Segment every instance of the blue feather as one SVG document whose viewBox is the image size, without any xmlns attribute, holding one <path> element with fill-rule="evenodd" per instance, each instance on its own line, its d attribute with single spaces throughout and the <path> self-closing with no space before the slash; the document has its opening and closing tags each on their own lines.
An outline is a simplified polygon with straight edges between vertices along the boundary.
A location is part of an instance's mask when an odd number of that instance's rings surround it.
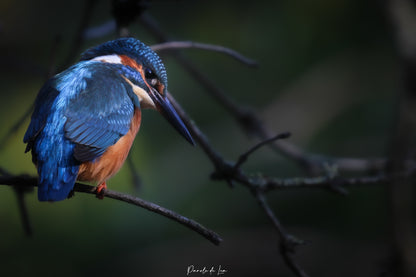
<svg viewBox="0 0 416 277">
<path fill-rule="evenodd" d="M 27 151 L 32 150 L 32 158 L 37 167 L 39 176 L 38 199 L 42 201 L 57 201 L 65 199 L 72 190 L 77 177 L 80 164 L 86 161 L 93 161 L 104 153 L 107 148 L 115 143 L 128 132 L 134 112 L 134 107 L 138 104 L 138 100 L 131 87 L 120 74 L 120 68 L 113 65 L 92 61 L 82 61 L 49 80 L 41 89 L 35 102 L 35 108 L 27 131 L 24 137 L 24 141 L 27 145 Z"/>
<path fill-rule="evenodd" d="M 128 132 L 136 108 L 140 108 L 139 100 L 129 83 L 124 78 L 143 89 L 147 89 L 145 82 L 142 78 L 141 73 L 130 67 L 114 63 L 104 63 L 94 59 L 95 57 L 115 54 L 128 56 L 144 67 L 151 68 L 166 89 L 167 81 L 166 71 L 161 60 L 148 46 L 133 38 L 124 38 L 111 41 L 90 49 L 83 53 L 81 61 L 47 81 L 38 94 L 30 124 L 23 139 L 27 145 L 26 152 L 31 150 L 33 162 L 37 165 L 39 177 L 38 198 L 42 201 L 56 201 L 65 199 L 71 191 L 76 181 L 80 165 L 84 162 L 94 161 L 98 158 L 112 145 Z"/>
<path fill-rule="evenodd" d="M 89 49 L 82 54 L 81 60 L 89 60 L 94 58 L 98 56 L 111 55 L 111 54 L 126 55 L 132 57 L 136 60 L 141 62 L 143 66 L 151 68 L 155 73 L 160 81 L 167 87 L 167 76 L 165 68 L 163 63 L 158 55 L 154 52 L 146 45 L 140 41 L 134 38 L 122 38 L 104 43 L 96 47 Z"/>
<path fill-rule="evenodd" d="M 81 161 L 88 161 L 93 160 L 98 157 L 97 153 L 102 153 L 101 149 L 105 150 L 116 142 L 120 138 L 127 133 L 130 127 L 130 123 L 134 113 L 133 97 L 137 98 L 133 93 L 130 85 L 121 76 L 121 75 L 112 69 L 108 70 L 108 65 L 91 61 L 91 66 L 94 71 L 94 78 L 87 81 L 87 86 L 83 91 L 71 99 L 65 113 L 67 120 L 65 127 L 65 136 L 75 143 L 82 145 L 90 146 L 90 148 L 81 147 L 75 149 L 77 158 Z M 80 150 L 90 152 L 81 154 Z"/>
</svg>

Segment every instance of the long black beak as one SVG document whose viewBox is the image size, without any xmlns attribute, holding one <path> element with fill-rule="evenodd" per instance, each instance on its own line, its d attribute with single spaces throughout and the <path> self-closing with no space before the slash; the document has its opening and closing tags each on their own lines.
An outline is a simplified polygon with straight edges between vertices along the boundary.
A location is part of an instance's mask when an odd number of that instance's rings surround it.
<svg viewBox="0 0 416 277">
<path fill-rule="evenodd" d="M 184 123 L 177 113 L 173 106 L 171 104 L 167 97 L 162 96 L 161 94 L 155 91 L 155 92 L 149 94 L 151 95 L 153 100 L 158 108 L 159 111 L 168 121 L 187 141 L 193 145 L 195 145 L 195 143 L 189 131 Z"/>
</svg>

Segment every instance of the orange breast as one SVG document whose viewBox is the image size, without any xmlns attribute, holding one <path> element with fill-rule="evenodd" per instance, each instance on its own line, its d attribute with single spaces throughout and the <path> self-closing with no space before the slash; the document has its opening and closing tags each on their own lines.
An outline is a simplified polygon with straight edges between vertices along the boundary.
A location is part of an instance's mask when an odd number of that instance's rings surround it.
<svg viewBox="0 0 416 277">
<path fill-rule="evenodd" d="M 127 134 L 120 138 L 117 143 L 109 147 L 103 155 L 93 162 L 86 162 L 81 164 L 78 175 L 77 180 L 82 181 L 94 182 L 95 183 L 100 184 L 104 182 L 118 172 L 124 163 L 127 157 L 135 137 L 139 129 L 141 121 L 141 111 L 137 108 L 134 113 L 134 116 L 131 123 L 130 129 Z"/>
</svg>

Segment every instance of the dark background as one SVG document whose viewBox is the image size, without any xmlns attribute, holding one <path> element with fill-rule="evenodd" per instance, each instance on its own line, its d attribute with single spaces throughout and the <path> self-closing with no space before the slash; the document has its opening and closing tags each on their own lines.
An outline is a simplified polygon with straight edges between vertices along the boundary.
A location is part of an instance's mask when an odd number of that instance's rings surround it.
<svg viewBox="0 0 416 277">
<path fill-rule="evenodd" d="M 209 77 L 239 103 L 253 107 L 273 132 L 292 131 L 290 141 L 311 152 L 332 156 L 369 157 L 385 156 L 392 128 L 397 92 L 400 87 L 400 70 L 386 8 L 378 1 L 343 0 L 290 1 L 153 1 L 147 11 L 173 39 L 216 44 L 232 48 L 260 62 L 258 69 L 249 68 L 221 54 L 192 49 L 184 51 Z M 240 186 L 230 189 L 225 183 L 210 181 L 209 176 L 214 168 L 199 147 L 191 147 L 154 111 L 144 111 L 141 129 L 136 139 L 131 155 L 143 184 L 137 191 L 131 184 L 131 174 L 127 166 L 108 182 L 108 188 L 137 195 L 194 219 L 219 233 L 225 241 L 217 247 L 201 237 L 176 223 L 137 207 L 109 199 L 100 201 L 89 195 L 78 193 L 72 199 L 53 204 L 37 202 L 36 191 L 25 196 L 34 233 L 33 238 L 27 238 L 22 228 L 15 195 L 10 187 L 0 186 L 0 276 L 185 276 L 188 265 L 225 268 L 228 272 L 224 276 L 293 276 L 278 253 L 278 236 L 248 190 Z M 387 266 L 389 255 L 388 208 L 384 186 L 351 188 L 349 196 L 345 197 L 323 190 L 302 189 L 269 193 L 267 197 L 283 225 L 293 234 L 307 241 L 307 245 L 298 248 L 297 256 L 303 268 L 313 276 L 378 276 Z M 5 136 L 13 125 L 30 107 L 39 89 L 51 71 L 64 65 L 75 39 L 85 7 L 84 1 L 23 1 L 1 0 L 0 8 L 0 138 Z M 214 147 L 231 161 L 257 141 L 245 134 L 232 118 L 169 55 L 164 55 L 171 92 L 206 134 Z M 27 118 L 22 127 L 0 146 L 0 167 L 16 174 L 25 173 L 36 174 L 30 155 L 24 153 L 23 135 L 29 122 Z M 305 176 L 294 162 L 264 148 L 252 156 L 244 168 L 250 172 L 282 177 Z M 110 1 L 100 0 L 91 14 L 91 27 L 98 26 L 112 19 Z M 150 45 L 157 41 L 136 21 L 128 27 L 132 35 Z M 81 52 L 89 47 L 117 37 L 115 31 L 103 37 L 86 40 L 69 63 L 74 63 Z"/>
</svg>

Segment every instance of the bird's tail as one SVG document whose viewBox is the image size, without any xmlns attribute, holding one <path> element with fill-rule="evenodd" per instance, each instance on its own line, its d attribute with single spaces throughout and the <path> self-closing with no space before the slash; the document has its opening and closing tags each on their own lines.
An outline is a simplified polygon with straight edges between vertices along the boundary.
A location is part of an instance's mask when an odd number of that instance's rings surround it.
<svg viewBox="0 0 416 277">
<path fill-rule="evenodd" d="M 66 199 L 70 193 L 73 189 L 76 181 L 77 175 L 79 169 L 79 165 L 66 165 L 64 166 L 55 164 L 51 165 L 52 161 L 40 162 L 38 160 L 38 172 L 39 176 L 38 187 L 38 197 L 39 201 L 58 201 Z"/>
<path fill-rule="evenodd" d="M 74 145 L 62 136 L 49 137 L 45 136 L 38 140 L 32 152 L 36 161 L 39 178 L 38 181 L 38 197 L 39 201 L 58 201 L 66 199 L 73 189 L 77 176 L 79 168 L 79 162 L 76 161 L 73 156 L 73 151 Z"/>
</svg>

